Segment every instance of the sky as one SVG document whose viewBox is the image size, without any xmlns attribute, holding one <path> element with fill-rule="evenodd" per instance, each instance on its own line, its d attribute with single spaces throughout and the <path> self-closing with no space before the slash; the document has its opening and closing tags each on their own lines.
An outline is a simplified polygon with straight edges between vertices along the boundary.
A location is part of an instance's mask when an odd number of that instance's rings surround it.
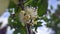
<svg viewBox="0 0 60 34">
<path fill-rule="evenodd" d="M 8 18 L 10 15 L 7 9 L 6 11 L 4 14 L 3 13 L 1 17 L 0 15 L 0 22 L 2 22 L 1 28 L 5 27 L 6 26 L 8 22 Z"/>
<path fill-rule="evenodd" d="M 53 13 L 54 13 L 57 8 L 58 8 L 57 5 L 57 3 L 58 5 L 57 0 L 49 0 L 48 3 L 48 9 L 50 9 L 52 14 Z M 52 11 L 50 7 L 50 6 L 52 5 L 53 9 Z"/>
<path fill-rule="evenodd" d="M 53 31 L 52 30 L 52 29 L 48 28 L 44 25 L 45 23 L 43 19 L 42 22 L 43 20 L 43 26 L 42 27 L 38 27 L 37 31 L 39 32 L 35 34 L 49 34 L 49 32 Z M 57 0 L 50 0 L 48 1 L 49 5 L 48 3 L 48 10 L 49 8 L 53 14 L 57 8 L 57 4 L 60 4 L 60 2 L 57 2 Z M 0 16 L 0 22 L 3 22 L 2 27 L 3 29 L 4 25 L 5 27 L 8 22 L 8 18 L 10 15 L 7 9 L 6 11 L 3 15 L 2 13 L 2 16 Z M 10 27 L 8 27 L 7 32 L 7 34 L 13 34 L 14 28 L 11 30 L 10 31 Z M 53 10 L 50 9 L 50 8 L 51 4 L 53 6 Z M 51 30 L 48 32 L 47 33 L 48 30 L 49 29 Z"/>
<path fill-rule="evenodd" d="M 50 0 L 48 1 L 50 7 L 51 6 L 52 5 L 54 10 L 55 9 L 57 8 L 57 0 Z M 50 8 L 49 6 L 49 10 Z"/>
</svg>

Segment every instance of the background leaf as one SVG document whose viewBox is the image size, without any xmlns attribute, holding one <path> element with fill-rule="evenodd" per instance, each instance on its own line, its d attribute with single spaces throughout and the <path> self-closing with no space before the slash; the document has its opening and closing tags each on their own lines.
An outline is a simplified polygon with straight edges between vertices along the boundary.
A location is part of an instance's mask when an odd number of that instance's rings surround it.
<svg viewBox="0 0 60 34">
<path fill-rule="evenodd" d="M 41 0 L 39 4 L 38 2 L 38 15 L 41 16 L 42 16 L 46 13 L 48 4 L 48 2 L 47 4 L 48 0 Z"/>
</svg>

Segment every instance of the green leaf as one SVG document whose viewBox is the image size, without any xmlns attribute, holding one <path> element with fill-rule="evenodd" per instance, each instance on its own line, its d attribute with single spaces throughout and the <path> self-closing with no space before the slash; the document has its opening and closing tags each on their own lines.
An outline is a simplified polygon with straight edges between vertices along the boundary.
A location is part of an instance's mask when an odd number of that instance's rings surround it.
<svg viewBox="0 0 60 34">
<path fill-rule="evenodd" d="M 38 3 L 42 0 L 26 0 L 25 2 L 25 6 L 28 6 L 37 7 Z"/>
<path fill-rule="evenodd" d="M 26 34 L 26 28 L 22 26 L 15 28 L 16 30 L 14 32 L 15 34 L 19 33 L 22 34 Z M 17 24 L 17 26 L 18 26 L 18 25 Z"/>
<path fill-rule="evenodd" d="M 47 23 L 46 26 L 52 28 L 52 26 L 53 28 L 52 23 Z"/>
<path fill-rule="evenodd" d="M 12 27 L 10 28 L 15 28 L 16 30 L 15 29 L 14 34 L 21 33 L 22 34 L 26 34 L 26 30 L 25 26 L 23 26 L 19 20 L 19 16 L 17 12 L 15 15 L 10 14 L 12 15 L 10 16 L 8 21 L 10 26 Z M 11 22 L 12 18 L 14 21 L 15 22 Z"/>
<path fill-rule="evenodd" d="M 41 0 L 39 4 L 38 2 L 38 12 L 37 12 L 39 16 L 42 16 L 46 13 L 48 5 L 48 0 Z"/>
<path fill-rule="evenodd" d="M 36 7 L 37 7 L 37 4 L 39 0 L 33 0 L 33 3 L 32 1 L 31 6 Z"/>
<path fill-rule="evenodd" d="M 22 34 L 26 34 L 26 30 L 25 26 L 22 25 L 21 22 L 18 22 L 17 24 L 17 28 L 20 33 Z"/>
<path fill-rule="evenodd" d="M 35 28 L 35 32 L 39 26 L 43 26 L 40 24 L 43 22 L 38 22 L 37 25 L 34 25 Z"/>
<path fill-rule="evenodd" d="M 21 10 L 21 7 L 16 7 L 15 9 L 15 13 L 19 14 Z"/>
<path fill-rule="evenodd" d="M 25 6 L 32 5 L 30 4 L 34 1 L 32 0 L 26 0 L 25 4 L 23 5 Z"/>
<path fill-rule="evenodd" d="M 12 33 L 14 34 L 18 34 L 18 31 L 17 30 Z"/>
</svg>

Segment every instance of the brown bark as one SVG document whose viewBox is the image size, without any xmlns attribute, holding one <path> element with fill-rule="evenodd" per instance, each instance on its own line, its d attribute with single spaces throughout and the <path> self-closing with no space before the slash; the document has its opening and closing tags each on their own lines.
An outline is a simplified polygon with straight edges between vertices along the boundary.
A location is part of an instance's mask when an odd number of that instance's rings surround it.
<svg viewBox="0 0 60 34">
<path fill-rule="evenodd" d="M 30 24 L 26 24 L 26 26 L 27 34 L 33 34 L 31 27 L 31 25 Z"/>
</svg>

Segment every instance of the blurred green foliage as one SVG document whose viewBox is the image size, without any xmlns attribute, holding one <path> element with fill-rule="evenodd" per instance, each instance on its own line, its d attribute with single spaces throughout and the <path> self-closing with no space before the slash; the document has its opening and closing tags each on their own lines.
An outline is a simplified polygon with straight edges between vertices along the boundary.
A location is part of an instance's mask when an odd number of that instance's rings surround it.
<svg viewBox="0 0 60 34">
<path fill-rule="evenodd" d="M 38 15 L 41 16 L 42 16 L 46 13 L 48 4 L 48 0 L 41 0 L 38 4 Z"/>
</svg>

